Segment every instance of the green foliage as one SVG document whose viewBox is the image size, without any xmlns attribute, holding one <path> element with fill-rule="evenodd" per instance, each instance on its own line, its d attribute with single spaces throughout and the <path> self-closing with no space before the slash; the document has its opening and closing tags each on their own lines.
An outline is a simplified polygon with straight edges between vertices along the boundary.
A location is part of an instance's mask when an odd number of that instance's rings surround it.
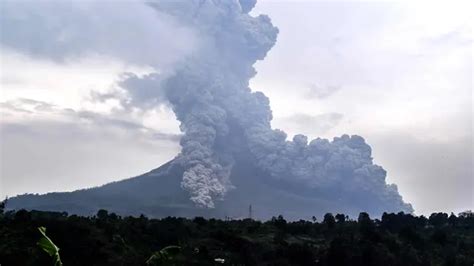
<svg viewBox="0 0 474 266">
<path fill-rule="evenodd" d="M 99 210 L 97 213 L 97 215 L 96 215 L 99 220 L 104 220 L 108 218 L 108 211 L 103 209 Z"/>
<path fill-rule="evenodd" d="M 333 228 L 335 225 L 336 221 L 332 213 L 326 213 L 324 216 L 323 223 L 329 228 Z"/>
<path fill-rule="evenodd" d="M 8 199 L 9 198 L 5 198 L 5 200 L 1 201 L 0 204 L 0 216 L 3 215 L 5 210 Z"/>
<path fill-rule="evenodd" d="M 448 214 L 444 213 L 434 213 L 430 215 L 429 219 L 429 223 L 434 226 L 440 226 L 444 225 L 448 223 Z"/>
<path fill-rule="evenodd" d="M 335 218 L 338 224 L 339 222 L 340 224 L 345 222 L 346 220 L 346 215 L 342 214 L 337 214 L 336 213 Z"/>
<path fill-rule="evenodd" d="M 173 260 L 178 254 L 181 250 L 181 247 L 177 246 L 168 246 L 156 252 L 146 261 L 146 265 L 172 265 Z"/>
<path fill-rule="evenodd" d="M 38 242 L 37 243 L 38 246 L 47 253 L 48 253 L 49 256 L 53 258 L 54 266 L 61 266 L 62 264 L 59 253 L 59 249 L 46 234 L 46 228 L 44 227 L 38 227 L 38 229 L 42 236 Z"/>
<path fill-rule="evenodd" d="M 63 213 L 20 210 L 16 212 L 7 212 L 0 220 L 0 264 L 5 265 L 51 265 L 51 254 L 57 254 L 57 246 L 61 247 L 61 261 L 67 266 L 101 265 L 217 265 L 224 259 L 223 265 L 305 265 L 328 266 L 338 265 L 367 266 L 443 265 L 472 266 L 474 262 L 474 215 L 468 212 L 458 216 L 452 215 L 434 214 L 431 222 L 425 217 L 402 213 L 385 213 L 380 220 L 371 218 L 365 213 L 359 214 L 359 219 L 353 220 L 342 214 L 335 217 L 328 214 L 322 222 L 304 221 L 287 221 L 281 215 L 265 222 L 251 219 L 229 220 L 206 219 L 202 217 L 191 219 L 171 217 L 160 219 L 150 219 L 144 216 L 136 217 L 122 217 L 104 210 L 91 217 L 84 217 Z M 39 225 L 48 228 L 48 234 L 53 236 L 53 244 L 42 230 L 44 246 L 51 244 L 47 249 L 36 247 Z"/>
</svg>

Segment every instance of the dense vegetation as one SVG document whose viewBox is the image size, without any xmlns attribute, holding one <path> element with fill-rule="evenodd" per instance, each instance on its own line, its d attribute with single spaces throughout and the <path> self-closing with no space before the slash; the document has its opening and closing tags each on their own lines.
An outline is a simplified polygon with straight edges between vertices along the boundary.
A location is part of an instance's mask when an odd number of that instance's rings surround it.
<svg viewBox="0 0 474 266">
<path fill-rule="evenodd" d="M 394 214 L 384 214 L 380 220 L 373 220 L 365 213 L 361 213 L 357 221 L 353 220 L 342 214 L 326 214 L 322 222 L 304 221 L 288 222 L 281 216 L 265 222 L 248 219 L 227 221 L 212 219 L 207 220 L 199 217 L 191 219 L 169 217 L 162 219 L 149 219 L 143 216 L 137 217 L 121 217 L 103 210 L 99 211 L 94 217 L 69 216 L 65 213 L 42 212 L 21 210 L 16 212 L 0 213 L 0 262 L 1 266 L 16 265 L 53 265 L 52 259 L 36 245 L 41 236 L 38 227 L 43 226 L 47 228 L 48 235 L 60 249 L 61 258 L 64 265 L 143 265 L 147 262 L 161 264 L 156 258 L 164 255 L 158 251 L 170 245 L 176 245 L 178 252 L 163 265 L 379 265 L 461 265 L 472 266 L 474 262 L 474 216 L 468 212 L 456 216 L 443 213 L 436 213 L 427 218 L 402 213 Z"/>
</svg>

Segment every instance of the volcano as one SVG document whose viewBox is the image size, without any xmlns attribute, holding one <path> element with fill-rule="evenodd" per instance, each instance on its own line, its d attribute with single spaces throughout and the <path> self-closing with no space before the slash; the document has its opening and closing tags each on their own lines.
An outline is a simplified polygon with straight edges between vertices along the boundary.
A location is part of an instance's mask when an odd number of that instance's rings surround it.
<svg viewBox="0 0 474 266">
<path fill-rule="evenodd" d="M 321 190 L 273 178 L 255 166 L 249 158 L 240 157 L 233 169 L 231 177 L 233 181 L 234 189 L 230 190 L 224 199 L 216 201 L 215 208 L 207 208 L 197 207 L 189 198 L 189 193 L 181 188 L 181 183 L 184 169 L 177 161 L 173 160 L 145 174 L 135 177 L 93 188 L 77 190 L 72 192 L 55 192 L 42 195 L 32 194 L 27 194 L 14 197 L 8 200 L 8 209 L 21 209 L 66 212 L 73 214 L 89 216 L 96 214 L 99 209 L 105 209 L 123 216 L 129 215 L 136 216 L 143 214 L 149 217 L 156 218 L 171 216 L 184 217 L 190 217 L 200 216 L 210 218 L 248 218 L 252 214 L 252 218 L 265 220 L 280 214 L 290 220 L 309 219 L 313 216 L 320 217 L 328 212 L 341 212 L 355 217 L 359 212 L 369 210 L 372 215 L 379 215 L 384 211 L 398 211 L 384 208 L 384 203 L 375 201 L 360 202 L 356 198 L 348 199 L 348 195 L 342 195 L 335 197 L 330 190 Z M 252 210 L 250 215 L 249 211 L 250 205 Z M 353 201 L 353 205 L 346 204 Z"/>
</svg>

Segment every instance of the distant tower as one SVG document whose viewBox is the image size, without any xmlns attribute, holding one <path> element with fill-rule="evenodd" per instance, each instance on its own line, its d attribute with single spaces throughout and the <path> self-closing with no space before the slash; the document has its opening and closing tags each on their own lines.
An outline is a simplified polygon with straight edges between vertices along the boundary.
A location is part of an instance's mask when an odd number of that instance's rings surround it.
<svg viewBox="0 0 474 266">
<path fill-rule="evenodd" d="M 248 217 L 249 219 L 253 219 L 252 206 L 250 203 L 249 208 L 249 213 Z"/>
</svg>

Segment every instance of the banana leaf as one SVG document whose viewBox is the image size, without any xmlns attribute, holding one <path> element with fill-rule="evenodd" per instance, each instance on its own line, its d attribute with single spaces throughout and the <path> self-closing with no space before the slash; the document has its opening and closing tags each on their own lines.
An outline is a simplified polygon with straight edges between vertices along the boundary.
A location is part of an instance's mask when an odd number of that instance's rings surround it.
<svg viewBox="0 0 474 266">
<path fill-rule="evenodd" d="M 42 236 L 38 242 L 37 241 L 37 245 L 47 253 L 51 257 L 53 257 L 54 261 L 54 266 L 62 266 L 62 264 L 59 253 L 59 249 L 46 234 L 46 228 L 44 227 L 39 227 L 38 229 L 40 232 Z"/>
</svg>

